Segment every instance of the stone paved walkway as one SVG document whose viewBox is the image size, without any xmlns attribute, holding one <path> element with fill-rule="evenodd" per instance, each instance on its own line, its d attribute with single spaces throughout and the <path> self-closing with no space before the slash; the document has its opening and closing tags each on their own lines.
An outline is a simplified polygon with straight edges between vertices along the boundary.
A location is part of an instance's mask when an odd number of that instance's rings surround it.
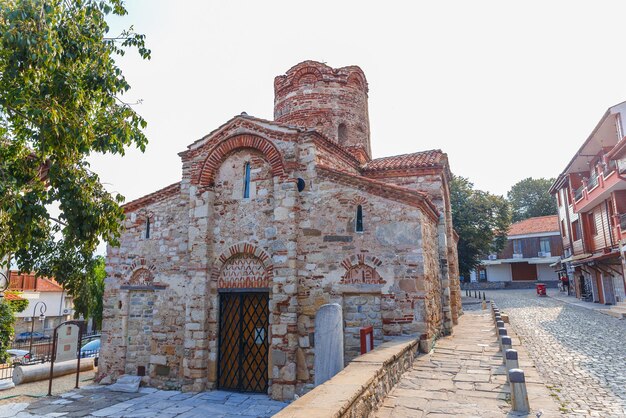
<svg viewBox="0 0 626 418">
<path fill-rule="evenodd" d="M 626 322 L 587 308 L 565 303 L 551 297 L 543 298 L 537 297 L 533 291 L 521 290 L 487 291 L 487 297 L 495 300 L 500 307 L 510 314 L 511 324 L 535 361 L 538 369 L 552 387 L 552 394 L 567 411 L 564 415 L 571 416 L 626 417 Z M 548 294 L 557 294 L 557 290 L 549 289 Z"/>
<path fill-rule="evenodd" d="M 495 335 L 495 330 L 490 314 L 476 306 L 464 308 L 466 312 L 460 319 L 453 336 L 440 339 L 432 352 L 417 359 L 412 369 L 404 375 L 401 381 L 392 391 L 376 414 L 377 418 L 398 417 L 486 417 L 519 416 L 510 413 L 511 409 L 509 402 L 510 395 L 509 386 L 506 382 L 505 370 Z M 524 359 L 524 352 L 520 352 L 520 365 L 525 371 L 531 407 L 535 411 L 530 416 L 536 417 L 536 412 L 542 412 L 542 417 L 559 416 L 558 406 L 550 398 L 548 390 L 539 378 L 531 362 Z"/>
<path fill-rule="evenodd" d="M 125 393 L 113 392 L 102 386 L 91 386 L 57 396 L 43 398 L 31 404 L 15 403 L 0 406 L 0 417 L 127 417 L 192 418 L 198 417 L 227 418 L 245 418 L 270 417 L 285 407 L 286 403 L 271 400 L 264 394 L 247 394 L 218 391 L 195 393 L 183 393 L 176 391 L 162 391 L 150 388 L 142 388 L 139 393 Z"/>
</svg>

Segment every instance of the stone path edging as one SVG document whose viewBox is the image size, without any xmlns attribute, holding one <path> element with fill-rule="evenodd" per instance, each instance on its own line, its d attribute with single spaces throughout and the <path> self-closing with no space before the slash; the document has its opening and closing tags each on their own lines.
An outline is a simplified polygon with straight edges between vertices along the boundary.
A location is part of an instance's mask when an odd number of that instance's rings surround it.
<svg viewBox="0 0 626 418">
<path fill-rule="evenodd" d="M 386 395 L 401 378 L 404 372 L 411 368 L 418 349 L 418 340 L 411 338 L 398 338 L 380 345 L 372 351 L 357 358 L 331 379 L 304 395 L 277 414 L 275 418 L 291 418 L 300 417 L 313 418 L 330 417 L 334 418 L 347 417 L 365 417 L 375 410 Z"/>
</svg>

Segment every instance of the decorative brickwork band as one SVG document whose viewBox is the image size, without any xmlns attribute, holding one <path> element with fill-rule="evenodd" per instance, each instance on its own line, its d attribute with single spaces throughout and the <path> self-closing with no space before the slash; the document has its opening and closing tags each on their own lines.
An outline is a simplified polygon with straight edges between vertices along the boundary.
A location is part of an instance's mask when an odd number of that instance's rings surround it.
<svg viewBox="0 0 626 418">
<path fill-rule="evenodd" d="M 272 176 L 285 176 L 285 169 L 283 160 L 280 152 L 274 144 L 269 140 L 255 135 L 247 134 L 232 136 L 220 142 L 211 149 L 199 175 L 198 183 L 203 186 L 213 186 L 217 170 L 224 159 L 235 150 L 242 149 L 254 149 L 260 152 L 271 166 Z"/>
<path fill-rule="evenodd" d="M 212 272 L 212 280 L 216 282 L 219 289 L 253 288 L 266 288 L 270 287 L 273 270 L 270 260 L 270 256 L 263 250 L 248 243 L 239 243 L 229 248 L 225 253 L 220 256 L 216 262 Z"/>
</svg>

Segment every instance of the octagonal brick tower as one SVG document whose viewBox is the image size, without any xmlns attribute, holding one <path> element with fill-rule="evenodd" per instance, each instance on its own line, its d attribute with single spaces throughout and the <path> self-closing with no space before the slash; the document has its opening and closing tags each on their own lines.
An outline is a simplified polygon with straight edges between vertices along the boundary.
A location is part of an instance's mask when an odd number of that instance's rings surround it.
<svg viewBox="0 0 626 418">
<path fill-rule="evenodd" d="M 274 82 L 275 95 L 274 112 L 274 121 L 285 124 L 315 129 L 348 150 L 362 163 L 369 161 L 371 157 L 368 105 L 368 87 L 364 72 L 357 66 L 351 66 L 335 69 L 317 61 L 306 61 L 296 65 L 287 71 L 285 75 L 277 76 Z"/>
</svg>

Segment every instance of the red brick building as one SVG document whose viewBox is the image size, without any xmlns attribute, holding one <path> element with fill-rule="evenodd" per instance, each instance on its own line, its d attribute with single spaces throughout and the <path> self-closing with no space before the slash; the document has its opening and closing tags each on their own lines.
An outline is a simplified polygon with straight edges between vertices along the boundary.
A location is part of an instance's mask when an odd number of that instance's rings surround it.
<svg viewBox="0 0 626 418">
<path fill-rule="evenodd" d="M 230 120 L 180 153 L 183 180 L 125 205 L 126 220 L 120 248 L 108 248 L 101 364 L 100 376 L 141 375 L 149 385 L 196 390 L 215 388 L 268 392 L 276 399 L 289 399 L 314 387 L 315 315 L 321 305 L 334 302 L 343 306 L 345 355 L 348 361 L 360 353 L 359 329 L 372 325 L 376 344 L 394 336 L 410 335 L 420 340 L 421 349 L 428 350 L 439 335 L 450 333 L 461 311 L 455 234 L 452 227 L 448 187 L 451 175 L 446 154 L 437 150 L 377 159 L 371 159 L 367 80 L 361 69 L 355 66 L 335 69 L 319 62 L 305 61 L 275 79 L 275 121 L 269 121 L 242 114 Z"/>
<path fill-rule="evenodd" d="M 624 246 L 626 234 L 626 158 L 624 134 L 623 128 L 626 116 L 626 102 L 610 107 L 605 113 L 591 134 L 576 153 L 552 186 L 550 191 L 555 196 L 559 211 L 559 223 L 565 255 L 561 262 L 562 273 L 569 276 L 570 282 L 579 298 L 604 304 L 614 304 L 625 300 L 626 296 L 624 277 Z"/>
</svg>

